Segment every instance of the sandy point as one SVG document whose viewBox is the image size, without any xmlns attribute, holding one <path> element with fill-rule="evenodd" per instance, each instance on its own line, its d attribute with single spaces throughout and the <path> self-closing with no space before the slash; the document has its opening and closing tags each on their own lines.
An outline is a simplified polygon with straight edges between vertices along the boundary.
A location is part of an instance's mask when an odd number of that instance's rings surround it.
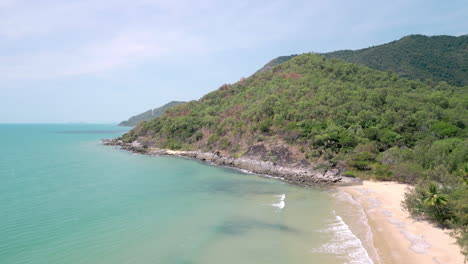
<svg viewBox="0 0 468 264">
<path fill-rule="evenodd" d="M 464 264 L 464 258 L 456 241 L 449 233 L 451 231 L 442 229 L 426 221 L 411 218 L 407 212 L 403 210 L 401 204 L 404 198 L 404 194 L 411 186 L 394 182 L 382 182 L 364 181 L 362 185 L 339 187 L 339 191 L 343 191 L 349 193 L 356 202 L 360 203 L 366 214 L 374 236 L 373 241 L 379 253 L 382 263 L 417 264 Z"/>
</svg>

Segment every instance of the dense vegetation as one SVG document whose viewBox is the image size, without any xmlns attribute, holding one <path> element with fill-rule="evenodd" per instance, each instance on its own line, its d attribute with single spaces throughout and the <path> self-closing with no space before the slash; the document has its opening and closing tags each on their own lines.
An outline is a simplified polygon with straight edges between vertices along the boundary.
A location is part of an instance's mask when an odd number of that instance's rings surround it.
<svg viewBox="0 0 468 264">
<path fill-rule="evenodd" d="M 353 63 L 366 66 L 377 70 L 396 72 L 398 75 L 412 79 L 431 79 L 438 82 L 444 81 L 452 85 L 461 86 L 468 85 L 468 35 L 456 37 L 452 36 L 434 36 L 430 37 L 421 35 L 412 35 L 401 38 L 402 39 L 385 44 L 358 50 L 344 50 L 321 54 L 328 58 L 338 58 Z M 298 55 L 293 55 L 279 57 L 271 61 L 259 71 L 271 69 L 270 68 L 294 57 Z"/>
<path fill-rule="evenodd" d="M 126 121 L 122 121 L 119 125 L 120 126 L 135 126 L 142 121 L 144 121 L 152 119 L 160 116 L 168 109 L 179 104 L 183 103 L 185 102 L 176 101 L 172 101 L 158 108 L 152 109 L 138 115 L 133 116 Z"/>
<path fill-rule="evenodd" d="M 435 81 L 445 81 L 450 84 L 459 86 L 468 85 L 468 35 L 458 37 L 450 36 L 435 36 L 431 37 L 420 35 L 410 35 L 399 40 L 386 44 L 354 51 L 348 50 L 339 51 L 323 54 L 327 57 L 341 58 L 349 62 L 367 66 L 374 69 L 394 71 L 401 76 L 416 79 L 432 79 Z"/>
<path fill-rule="evenodd" d="M 221 151 L 234 156 L 242 156 L 248 147 L 258 143 L 269 144 L 280 142 L 297 148 L 311 165 L 317 167 L 339 167 L 346 175 L 383 180 L 395 180 L 416 185 L 415 191 L 408 194 L 405 207 L 414 215 L 427 217 L 445 226 L 455 227 L 463 244 L 467 245 L 466 230 L 468 223 L 468 191 L 467 183 L 468 142 L 466 126 L 468 122 L 468 87 L 449 86 L 446 82 L 422 81 L 403 78 L 394 73 L 379 71 L 314 54 L 304 54 L 233 84 L 226 84 L 198 100 L 174 107 L 158 118 L 143 123 L 122 138 L 126 141 L 138 140 L 154 146 L 173 149 L 199 149 L 207 151 Z"/>
</svg>

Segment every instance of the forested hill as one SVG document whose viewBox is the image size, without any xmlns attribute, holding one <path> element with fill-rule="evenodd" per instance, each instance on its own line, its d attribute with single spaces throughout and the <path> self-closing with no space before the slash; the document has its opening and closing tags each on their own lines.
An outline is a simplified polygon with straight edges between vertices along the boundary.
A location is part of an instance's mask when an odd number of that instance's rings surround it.
<svg viewBox="0 0 468 264">
<path fill-rule="evenodd" d="M 316 166 L 334 166 L 338 160 L 345 162 L 351 170 L 371 170 L 371 164 L 390 165 L 402 157 L 400 152 L 405 150 L 405 159 L 408 163 L 412 158 L 423 168 L 444 164 L 448 173 L 456 172 L 466 161 L 466 146 L 468 107 L 467 87 L 455 87 L 444 83 L 424 82 L 402 78 L 393 73 L 379 71 L 334 59 L 327 59 L 320 55 L 304 54 L 274 67 L 269 71 L 259 73 L 231 85 L 225 85 L 198 100 L 176 106 L 158 118 L 142 123 L 123 137 L 127 141 L 138 140 L 152 146 L 173 149 L 193 149 L 224 152 L 234 156 L 241 156 L 252 146 L 260 143 L 266 145 L 283 142 L 297 160 L 302 159 Z M 450 150 L 444 158 L 428 157 L 440 152 L 441 145 Z M 410 177 L 402 181 L 415 181 L 414 177 L 402 173 L 399 177 Z M 270 157 L 273 162 L 277 157 L 271 153 Z M 301 150 L 296 154 L 295 149 Z"/>
<path fill-rule="evenodd" d="M 458 36 L 435 36 L 411 35 L 389 43 L 358 50 L 344 50 L 321 54 L 329 58 L 338 58 L 353 63 L 366 66 L 376 70 L 391 71 L 395 72 L 401 76 L 413 79 L 431 79 L 435 81 L 445 81 L 450 84 L 459 86 L 468 85 L 468 35 Z M 259 71 L 267 70 L 274 66 L 294 57 L 295 55 L 279 57 L 271 61 Z"/>
<path fill-rule="evenodd" d="M 119 122 L 119 126 L 136 126 L 139 122 L 149 120 L 160 116 L 161 115 L 168 109 L 179 104 L 183 103 L 185 102 L 177 101 L 172 101 L 158 108 L 152 109 L 138 115 L 133 116 L 127 120 L 120 123 Z"/>
<path fill-rule="evenodd" d="M 400 77 L 394 73 L 380 71 L 315 54 L 303 54 L 295 57 L 264 72 L 260 72 L 231 85 L 227 84 L 199 99 L 173 107 L 158 118 L 143 122 L 119 139 L 127 143 L 138 141 L 138 145 L 148 148 L 154 147 L 172 149 L 196 150 L 265 161 L 284 166 L 301 166 L 313 171 L 335 168 L 345 175 L 382 180 L 393 180 L 418 184 L 406 199 L 406 206 L 412 214 L 429 218 L 442 225 L 454 227 L 464 248 L 468 248 L 468 172 L 468 87 L 451 86 L 444 82 L 420 81 Z M 429 193 L 445 199 L 436 206 L 431 205 Z"/>
<path fill-rule="evenodd" d="M 458 37 L 450 36 L 434 36 L 430 37 L 421 35 L 410 35 L 396 41 L 386 44 L 354 51 L 348 50 L 339 51 L 323 54 L 327 57 L 339 58 L 349 62 L 367 66 L 374 69 L 381 70 L 390 70 L 395 72 L 401 76 L 416 79 L 432 79 L 435 81 L 445 81 L 450 84 L 459 86 L 468 85 L 468 35 Z"/>
</svg>

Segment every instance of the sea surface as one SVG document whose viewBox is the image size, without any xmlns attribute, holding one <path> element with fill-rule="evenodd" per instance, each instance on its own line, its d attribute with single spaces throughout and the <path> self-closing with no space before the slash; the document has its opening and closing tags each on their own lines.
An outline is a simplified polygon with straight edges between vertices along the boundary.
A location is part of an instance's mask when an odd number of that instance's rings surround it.
<svg viewBox="0 0 468 264">
<path fill-rule="evenodd" d="M 64 124 L 0 124 L 0 260 L 1 264 L 39 263 L 50 264 L 97 263 L 101 264 L 138 263 L 184 264 L 277 263 L 377 263 L 370 233 L 362 209 L 342 193 L 336 191 L 301 187 L 285 183 L 279 180 L 248 174 L 232 169 L 211 166 L 197 161 L 175 157 L 153 157 L 134 154 L 101 144 L 100 139 L 117 137 L 128 129 L 112 125 Z"/>
</svg>

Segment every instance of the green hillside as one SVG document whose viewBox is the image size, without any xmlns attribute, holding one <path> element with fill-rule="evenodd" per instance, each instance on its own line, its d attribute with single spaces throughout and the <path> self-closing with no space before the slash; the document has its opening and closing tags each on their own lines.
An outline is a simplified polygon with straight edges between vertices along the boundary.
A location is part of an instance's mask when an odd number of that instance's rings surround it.
<svg viewBox="0 0 468 264">
<path fill-rule="evenodd" d="M 468 114 L 466 110 L 466 87 L 456 87 L 442 83 L 438 84 L 405 79 L 391 73 L 378 71 L 333 59 L 326 59 L 321 55 L 303 54 L 277 66 L 270 71 L 256 74 L 247 79 L 231 85 L 226 85 L 198 100 L 177 106 L 168 111 L 160 118 L 142 124 L 136 130 L 141 131 L 151 130 L 161 146 L 167 148 L 189 148 L 221 149 L 231 153 L 239 153 L 246 149 L 240 143 L 253 144 L 260 136 L 266 140 L 270 137 L 279 137 L 289 143 L 299 144 L 305 149 L 340 152 L 354 149 L 357 145 L 374 141 L 379 151 L 395 146 L 413 147 L 426 138 L 439 139 L 457 136 L 465 137 Z M 205 142 L 206 135 L 210 136 L 210 142 Z M 310 157 L 321 156 L 314 152 Z"/>
<path fill-rule="evenodd" d="M 271 70 L 258 73 L 233 85 L 225 85 L 197 100 L 174 107 L 158 118 L 143 122 L 121 138 L 126 142 L 138 141 L 147 147 L 153 147 L 218 152 L 235 157 L 240 157 L 258 150 L 279 149 L 261 153 L 261 159 L 281 164 L 307 164 L 311 169 L 337 168 L 345 174 L 380 180 L 395 180 L 419 185 L 407 200 L 409 209 L 413 214 L 426 216 L 443 225 L 459 227 L 466 231 L 468 224 L 468 192 L 467 188 L 468 138 L 468 87 L 451 86 L 446 83 L 412 80 L 400 77 L 395 73 L 379 71 L 315 54 L 304 54 L 275 66 Z M 450 203 L 440 208 L 432 207 L 422 202 L 426 198 L 428 186 L 432 181 L 442 185 L 440 190 L 449 197 Z M 269 148 L 278 145 L 282 148 Z"/>
<path fill-rule="evenodd" d="M 468 35 L 458 37 L 450 36 L 435 36 L 431 37 L 420 35 L 410 35 L 399 40 L 386 44 L 355 51 L 345 50 L 323 54 L 327 57 L 339 58 L 349 62 L 367 66 L 378 70 L 393 71 L 401 76 L 416 79 L 431 79 L 435 81 L 445 81 L 450 84 L 459 86 L 468 85 Z"/>
<path fill-rule="evenodd" d="M 358 50 L 343 50 L 321 54 L 328 58 L 338 58 L 353 63 L 366 66 L 377 70 L 388 71 L 392 71 L 403 77 L 414 79 L 431 79 L 438 82 L 444 81 L 452 85 L 463 86 L 468 84 L 468 35 L 458 36 L 435 36 L 411 35 L 389 43 Z M 264 71 L 270 68 L 294 57 L 298 55 L 292 55 L 279 57 L 271 61 L 259 71 Z"/>
<path fill-rule="evenodd" d="M 269 62 L 265 65 L 259 70 L 258 69 L 257 73 L 264 72 L 270 70 L 275 66 L 282 63 L 287 61 L 299 55 L 295 54 L 292 54 L 294 55 L 285 56 L 281 56 L 274 59 Z"/>
<path fill-rule="evenodd" d="M 185 102 L 176 101 L 172 101 L 158 108 L 152 109 L 138 115 L 133 116 L 127 120 L 120 123 L 119 122 L 119 126 L 135 126 L 142 121 L 146 121 L 160 116 L 168 109 L 179 104 L 184 103 Z"/>
</svg>

